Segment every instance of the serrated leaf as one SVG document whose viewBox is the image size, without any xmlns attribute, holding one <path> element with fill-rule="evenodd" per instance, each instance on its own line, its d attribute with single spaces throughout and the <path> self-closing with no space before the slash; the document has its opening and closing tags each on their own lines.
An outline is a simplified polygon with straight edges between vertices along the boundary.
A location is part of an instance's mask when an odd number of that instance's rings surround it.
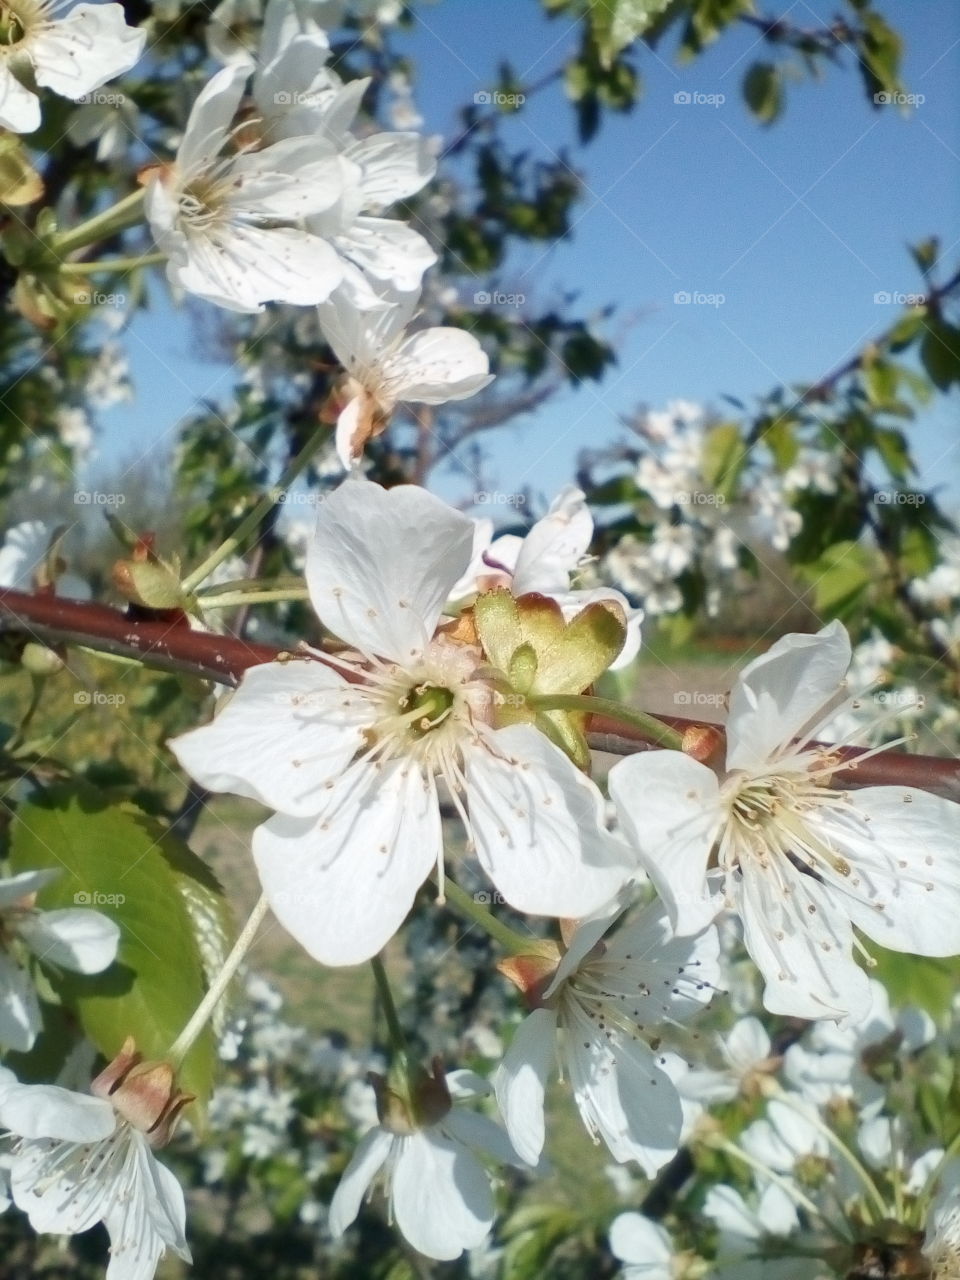
<svg viewBox="0 0 960 1280">
<path fill-rule="evenodd" d="M 669 6 L 672 0 L 612 0 L 591 0 L 591 10 L 590 15 L 592 30 L 605 65 L 609 65 L 618 54 L 647 31 Z"/>
<path fill-rule="evenodd" d="M 54 882 L 39 892 L 39 904 L 43 909 L 87 905 L 114 919 L 122 932 L 116 963 L 102 975 L 62 974 L 56 991 L 102 1054 L 110 1058 L 118 1052 L 126 1036 L 133 1035 L 141 1054 L 150 1059 L 164 1056 L 207 990 L 203 966 L 182 885 L 187 860 L 173 858 L 174 838 L 131 805 L 116 805 L 84 784 L 63 784 L 37 794 L 19 807 L 11 827 L 10 860 L 13 872 L 52 867 L 62 871 Z M 215 1062 L 214 1039 L 208 1027 L 195 1043 L 179 1072 L 180 1087 L 197 1096 L 201 1115 L 211 1092 Z"/>
</svg>

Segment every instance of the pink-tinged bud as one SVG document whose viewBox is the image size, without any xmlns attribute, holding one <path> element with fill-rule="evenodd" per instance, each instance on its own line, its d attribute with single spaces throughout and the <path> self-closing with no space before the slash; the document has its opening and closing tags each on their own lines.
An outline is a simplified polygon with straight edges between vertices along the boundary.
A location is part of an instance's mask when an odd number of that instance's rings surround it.
<svg viewBox="0 0 960 1280">
<path fill-rule="evenodd" d="M 91 1084 L 93 1094 L 109 1101 L 120 1118 L 145 1134 L 152 1146 L 161 1147 L 169 1142 L 182 1109 L 196 1096 L 179 1092 L 172 1066 L 165 1062 L 143 1062 L 132 1037 L 128 1037 L 117 1055 Z"/>
<path fill-rule="evenodd" d="M 693 725 L 684 730 L 682 740 L 681 748 L 683 752 L 699 762 L 708 763 L 719 753 L 725 742 L 725 733 L 720 727 L 709 725 Z"/>
<path fill-rule="evenodd" d="M 508 957 L 497 964 L 498 970 L 518 987 L 530 1009 L 541 1007 L 543 991 L 549 986 L 557 969 L 561 956 L 560 948 L 553 944 L 547 944 L 554 954 L 524 954 Z"/>
</svg>

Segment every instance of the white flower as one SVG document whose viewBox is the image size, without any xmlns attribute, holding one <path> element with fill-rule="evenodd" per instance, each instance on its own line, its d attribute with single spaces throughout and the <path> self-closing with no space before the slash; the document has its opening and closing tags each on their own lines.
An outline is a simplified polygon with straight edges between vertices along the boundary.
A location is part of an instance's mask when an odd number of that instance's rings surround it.
<svg viewBox="0 0 960 1280">
<path fill-rule="evenodd" d="M 603 600 L 614 600 L 627 620 L 627 633 L 623 648 L 611 666 L 612 671 L 621 669 L 633 661 L 639 649 L 643 610 L 633 609 L 621 592 L 609 587 L 573 588 L 571 584 L 584 562 L 593 537 L 594 525 L 583 491 L 568 485 L 556 497 L 543 517 L 534 523 L 524 536 L 509 534 L 494 537 L 493 523 L 486 519 L 476 520 L 473 556 L 466 572 L 450 593 L 454 600 L 500 585 L 508 586 L 515 596 L 533 592 L 549 596 L 558 602 L 567 621 L 588 604 Z"/>
<path fill-rule="evenodd" d="M 120 934 L 117 925 L 102 913 L 84 908 L 69 908 L 42 912 L 33 905 L 36 893 L 57 876 L 57 871 L 43 870 L 22 873 L 0 881 L 0 1045 L 24 1053 L 32 1047 L 42 1027 L 42 1016 L 36 991 L 30 974 L 10 952 L 10 942 L 19 942 L 42 963 L 84 974 L 100 973 L 115 960 Z"/>
<path fill-rule="evenodd" d="M 329 208 L 341 198 L 341 164 L 331 143 L 319 137 L 288 138 L 257 151 L 242 151 L 226 156 L 221 154 L 231 135 L 231 125 L 243 94 L 248 69 L 244 64 L 223 68 L 206 86 L 194 103 L 174 165 L 156 170 L 147 187 L 146 209 L 152 230 L 162 251 L 169 256 L 167 274 L 173 284 L 226 308 L 243 312 L 259 312 L 267 300 L 306 305 L 323 301 L 339 282 L 343 272 L 336 254 L 323 239 L 304 230 L 300 223 L 306 216 Z"/>
<path fill-rule="evenodd" d="M 334 1238 L 341 1236 L 355 1219 L 371 1182 L 383 1170 L 392 1220 L 414 1248 L 431 1259 L 450 1260 L 479 1245 L 489 1233 L 496 1212 L 487 1174 L 474 1152 L 478 1151 L 501 1162 L 518 1163 L 502 1129 L 480 1113 L 453 1105 L 435 1123 L 401 1133 L 377 1124 L 360 1142 L 339 1183 L 330 1206 L 329 1225 Z M 444 1080 L 453 1099 L 469 1099 L 485 1091 L 485 1083 L 470 1071 L 450 1072 Z"/>
<path fill-rule="evenodd" d="M 54 18 L 57 0 L 5 0 L 0 23 L 0 126 L 19 133 L 30 133 L 40 127 L 41 113 L 38 95 L 25 82 L 30 74 L 37 87 L 48 88 L 66 98 L 76 100 L 133 68 L 143 50 L 147 32 L 126 25 L 121 4 L 79 3 L 64 18 Z"/>
<path fill-rule="evenodd" d="M 626 1264 L 621 1273 L 624 1280 L 673 1280 L 676 1275 L 674 1247 L 669 1234 L 658 1224 L 635 1212 L 624 1212 L 612 1221 L 609 1235 L 611 1252 L 621 1261 Z"/>
<path fill-rule="evenodd" d="M 134 101 L 122 94 L 117 94 L 118 102 L 92 102 L 84 104 L 71 114 L 67 127 L 67 135 L 78 148 L 96 142 L 95 154 L 98 161 L 102 163 L 118 159 L 126 155 L 131 143 L 137 136 L 139 112 Z"/>
<path fill-rule="evenodd" d="M 799 1160 L 808 1157 L 827 1158 L 830 1148 L 822 1126 L 817 1123 L 815 1110 L 805 1104 L 799 1095 L 786 1094 L 769 1101 L 765 1116 L 751 1123 L 740 1136 L 740 1145 L 751 1156 L 774 1173 L 790 1174 Z M 759 1180 L 762 1186 L 769 1185 L 769 1180 L 759 1173 Z"/>
<path fill-rule="evenodd" d="M 0 587 L 30 592 L 36 589 L 38 577 L 46 566 L 53 532 L 52 528 L 42 520 L 23 521 L 8 529 L 0 546 Z M 84 580 L 75 575 L 67 573 L 57 575 L 57 593 L 80 600 L 90 599 L 90 587 Z"/>
<path fill-rule="evenodd" d="M 492 729 L 493 691 L 480 674 L 481 650 L 437 632 L 444 601 L 470 561 L 472 522 L 423 490 L 407 485 L 387 490 L 354 476 L 322 503 L 307 563 L 307 583 L 320 620 L 358 654 L 340 660 L 351 681 L 320 661 L 279 662 L 253 667 L 215 722 L 175 740 L 171 746 L 184 768 L 207 788 L 254 797 L 279 812 L 254 833 L 253 852 L 263 887 L 280 922 L 317 958 L 328 964 L 356 964 L 377 952 L 399 927 L 431 868 L 442 874 L 443 847 L 437 783 L 444 782 L 466 823 L 481 863 L 507 901 L 519 911 L 567 917 L 595 910 L 611 899 L 630 873 L 627 852 L 605 829 L 602 793 L 543 734 L 527 723 Z"/>
<path fill-rule="evenodd" d="M 322 333 L 346 371 L 347 381 L 340 393 L 336 438 L 338 455 L 347 469 L 357 462 L 367 441 L 384 429 L 398 403 L 440 404 L 470 397 L 493 381 L 486 353 L 473 335 L 452 327 L 427 327 L 409 334 L 405 333 L 419 302 L 419 292 L 388 297 L 380 309 L 359 311 L 351 297 L 340 288 L 318 310 Z"/>
<path fill-rule="evenodd" d="M 774 1238 L 781 1249 L 783 1240 L 795 1231 L 799 1225 L 795 1204 L 780 1186 L 768 1182 L 754 1205 L 749 1204 L 735 1188 L 725 1185 L 710 1187 L 703 1206 L 703 1215 L 713 1221 L 720 1231 L 715 1268 L 710 1275 L 738 1280 L 820 1280 L 825 1268 L 808 1256 L 766 1259 L 755 1257 L 764 1240 Z"/>
<path fill-rule="evenodd" d="M 384 287 L 403 293 L 419 289 L 424 272 L 438 260 L 425 238 L 402 221 L 379 216 L 389 206 L 418 192 L 434 175 L 437 164 L 424 139 L 414 132 L 382 132 L 358 138 L 350 131 L 370 80 L 355 80 L 345 84 L 325 63 L 330 53 L 325 36 L 311 29 L 304 31 L 297 17 L 283 6 L 269 6 L 261 49 L 261 62 L 252 87 L 268 140 L 302 134 L 324 140 L 337 150 L 342 189 L 338 199 L 309 217 L 308 230 L 325 239 L 338 257 L 348 293 L 361 308 L 377 308 Z"/>
<path fill-rule="evenodd" d="M 764 1079 L 776 1069 L 780 1060 L 773 1056 L 770 1038 L 762 1023 L 755 1016 L 740 1018 L 726 1036 L 717 1036 L 718 1047 L 724 1062 L 724 1068 L 720 1070 L 694 1068 L 685 1073 L 678 1086 L 682 1096 L 705 1102 L 731 1101 L 741 1094 L 751 1096 L 758 1087 L 762 1089 Z"/>
<path fill-rule="evenodd" d="M 537 1007 L 520 1025 L 494 1080 L 498 1100 L 513 1146 L 532 1165 L 539 1159 L 545 1142 L 544 1091 L 559 1062 L 572 1090 L 585 1126 L 595 1139 L 601 1138 L 617 1161 L 636 1160 L 650 1177 L 678 1150 L 683 1119 L 681 1101 L 657 1051 L 661 1026 L 687 1019 L 710 1000 L 719 977 L 717 932 L 711 928 L 695 939 L 674 938 L 659 902 L 647 905 L 635 920 L 604 941 L 610 918 L 581 923 Z"/>
<path fill-rule="evenodd" d="M 764 1003 L 770 1011 L 810 1018 L 861 1019 L 870 1011 L 870 987 L 866 972 L 853 960 L 854 926 L 888 949 L 944 957 L 960 953 L 960 807 L 926 792 L 898 786 L 842 791 L 829 785 L 840 760 L 827 749 L 813 744 L 820 726 L 831 717 L 850 661 L 850 642 L 844 628 L 836 621 L 815 635 L 788 635 L 745 668 L 730 694 L 726 772 L 721 781 L 708 767 L 679 752 L 653 752 L 620 762 L 611 770 L 610 787 L 625 834 L 635 842 L 679 932 L 695 932 L 723 905 L 740 912 L 746 948 L 766 979 Z M 715 848 L 723 895 L 713 896 L 707 877 L 708 859 Z"/>
<path fill-rule="evenodd" d="M 191 1260 L 185 1237 L 185 1209 L 183 1193 L 175 1176 L 154 1158 L 146 1135 L 118 1115 L 109 1101 L 49 1085 L 20 1085 L 7 1070 L 0 1068 L 0 1130 L 8 1130 L 15 1140 L 10 1172 L 10 1195 L 37 1232 L 62 1235 L 83 1232 L 102 1220 L 111 1238 L 111 1252 L 105 1280 L 152 1280 L 157 1263 L 168 1248 L 187 1261 Z"/>
</svg>

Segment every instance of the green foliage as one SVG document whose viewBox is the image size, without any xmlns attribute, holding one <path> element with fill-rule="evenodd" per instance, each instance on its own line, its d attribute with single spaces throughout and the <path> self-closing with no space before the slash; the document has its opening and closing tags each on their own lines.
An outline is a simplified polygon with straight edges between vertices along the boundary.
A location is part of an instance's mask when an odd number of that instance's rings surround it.
<svg viewBox="0 0 960 1280">
<path fill-rule="evenodd" d="M 201 911 L 224 931 L 225 919 L 221 888 L 203 864 L 158 823 L 128 804 L 112 804 L 88 785 L 61 784 L 39 793 L 18 807 L 11 831 L 10 859 L 13 872 L 53 867 L 62 873 L 39 894 L 39 905 L 47 909 L 88 905 L 112 918 L 122 930 L 117 962 L 99 975 L 58 974 L 50 977 L 57 995 L 98 1049 L 110 1059 L 130 1034 L 146 1058 L 162 1058 L 201 1000 L 206 988 L 201 949 L 192 919 Z M 182 1088 L 197 1095 L 201 1115 L 212 1090 L 215 1056 L 212 1033 L 207 1028 L 187 1056 L 179 1075 Z"/>
</svg>

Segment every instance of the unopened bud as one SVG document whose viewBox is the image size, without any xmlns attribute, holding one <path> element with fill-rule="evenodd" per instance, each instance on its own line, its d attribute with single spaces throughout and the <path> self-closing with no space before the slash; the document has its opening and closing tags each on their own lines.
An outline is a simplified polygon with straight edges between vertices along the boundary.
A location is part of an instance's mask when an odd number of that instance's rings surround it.
<svg viewBox="0 0 960 1280">
<path fill-rule="evenodd" d="M 723 729 L 710 725 L 692 725 L 685 729 L 683 733 L 681 746 L 682 751 L 696 760 L 703 763 L 709 762 L 716 754 L 724 744 L 725 736 Z"/>
<path fill-rule="evenodd" d="M 58 674 L 64 667 L 64 661 L 52 648 L 29 641 L 24 647 L 21 656 L 22 665 L 32 676 L 43 677 Z"/>
<path fill-rule="evenodd" d="M 129 559 L 116 562 L 111 574 L 114 585 L 129 602 L 153 609 L 174 609 L 182 607 L 184 597 L 178 576 L 169 565 L 159 560 L 151 561 L 138 561 Z"/>
</svg>

